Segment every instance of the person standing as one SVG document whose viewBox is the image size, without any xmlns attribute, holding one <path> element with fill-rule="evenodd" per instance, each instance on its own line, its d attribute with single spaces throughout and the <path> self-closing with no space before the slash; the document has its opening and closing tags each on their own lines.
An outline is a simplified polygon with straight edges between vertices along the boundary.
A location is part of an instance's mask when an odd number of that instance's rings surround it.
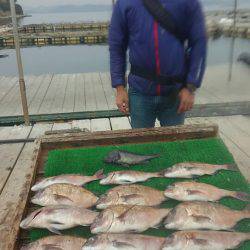
<svg viewBox="0 0 250 250">
<path fill-rule="evenodd" d="M 110 64 L 112 87 L 117 90 L 116 103 L 120 111 L 126 114 L 130 113 L 132 128 L 149 128 L 154 127 L 156 119 L 159 119 L 161 126 L 169 126 L 180 125 L 184 123 L 185 113 L 193 108 L 195 97 L 195 92 L 201 85 L 206 66 L 207 38 L 203 11 L 199 0 L 160 0 L 161 4 L 168 12 L 179 31 L 180 39 L 164 28 L 151 14 L 145 6 L 142 0 L 117 0 L 113 12 L 110 26 L 109 35 Z M 129 53 L 129 61 L 131 65 L 131 69 L 128 79 L 129 89 L 127 93 L 126 83 L 127 50 Z"/>
</svg>

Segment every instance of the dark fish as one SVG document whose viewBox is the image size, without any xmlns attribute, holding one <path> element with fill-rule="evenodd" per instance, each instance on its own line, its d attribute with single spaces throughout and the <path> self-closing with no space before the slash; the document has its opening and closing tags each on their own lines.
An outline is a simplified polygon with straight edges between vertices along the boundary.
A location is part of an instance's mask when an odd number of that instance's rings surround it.
<svg viewBox="0 0 250 250">
<path fill-rule="evenodd" d="M 250 233 L 223 232 L 213 231 L 179 231 L 167 238 L 163 247 L 162 250 L 217 250 L 221 250 L 234 249 L 239 247 L 241 243 L 245 241 L 250 240 Z"/>
<path fill-rule="evenodd" d="M 151 160 L 159 157 L 161 155 L 156 154 L 152 155 L 141 155 L 135 154 L 125 151 L 120 151 L 116 150 L 118 151 L 113 151 L 108 154 L 104 161 L 107 163 L 116 164 L 128 167 L 132 165 L 146 164 L 147 163 Z"/>
</svg>

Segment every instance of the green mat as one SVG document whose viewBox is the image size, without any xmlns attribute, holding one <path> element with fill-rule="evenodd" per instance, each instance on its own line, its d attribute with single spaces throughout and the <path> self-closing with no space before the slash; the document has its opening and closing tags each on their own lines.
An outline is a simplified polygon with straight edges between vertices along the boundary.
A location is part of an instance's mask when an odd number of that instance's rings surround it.
<svg viewBox="0 0 250 250">
<path fill-rule="evenodd" d="M 111 151 L 115 149 L 127 150 L 135 153 L 150 154 L 160 154 L 161 157 L 152 161 L 148 165 L 130 167 L 133 170 L 138 170 L 151 172 L 160 171 L 177 163 L 187 161 L 204 162 L 214 164 L 229 164 L 234 163 L 234 159 L 227 149 L 222 140 L 215 138 L 211 139 L 191 140 L 164 143 L 159 142 L 140 144 L 133 144 L 118 146 L 113 146 L 73 149 L 59 150 L 50 151 L 45 167 L 45 177 L 55 176 L 62 174 L 74 174 L 92 175 L 100 169 L 104 169 L 105 174 L 109 172 L 124 169 L 124 167 L 109 165 L 103 162 L 104 157 Z M 201 182 L 212 184 L 218 187 L 230 190 L 250 192 L 250 187 L 240 172 L 222 171 L 213 176 L 205 176 L 198 179 Z M 169 184 L 180 180 L 176 179 L 158 178 L 154 178 L 142 184 L 164 191 Z M 233 198 L 223 198 L 220 203 L 234 209 L 239 210 L 244 208 L 247 203 Z M 99 185 L 99 180 L 86 185 L 85 187 L 99 196 L 114 186 L 103 186 Z M 63 234 L 77 235 L 82 236 L 87 238 L 91 236 L 89 228 L 80 227 L 64 231 Z M 32 241 L 51 234 L 46 230 L 35 229 L 30 231 L 30 240 Z M 150 229 L 144 234 L 159 236 L 167 236 L 172 232 L 163 228 L 157 229 Z M 250 220 L 243 220 L 237 226 L 237 231 L 250 232 Z M 170 200 L 161 205 L 164 207 L 174 207 L 178 202 Z M 247 242 L 238 249 L 242 250 L 250 250 L 250 242 Z"/>
</svg>

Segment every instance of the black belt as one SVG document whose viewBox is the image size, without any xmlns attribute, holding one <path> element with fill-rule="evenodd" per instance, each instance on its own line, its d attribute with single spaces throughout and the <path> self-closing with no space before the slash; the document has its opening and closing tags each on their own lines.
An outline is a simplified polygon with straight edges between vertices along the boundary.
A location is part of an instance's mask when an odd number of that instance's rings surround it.
<svg viewBox="0 0 250 250">
<path fill-rule="evenodd" d="M 174 85 L 178 83 L 180 83 L 184 84 L 185 80 L 185 78 L 181 76 L 171 76 L 159 75 L 155 72 L 154 72 L 131 65 L 131 68 L 130 73 L 133 75 L 138 76 L 150 81 L 156 82 L 157 84 L 166 85 Z"/>
</svg>

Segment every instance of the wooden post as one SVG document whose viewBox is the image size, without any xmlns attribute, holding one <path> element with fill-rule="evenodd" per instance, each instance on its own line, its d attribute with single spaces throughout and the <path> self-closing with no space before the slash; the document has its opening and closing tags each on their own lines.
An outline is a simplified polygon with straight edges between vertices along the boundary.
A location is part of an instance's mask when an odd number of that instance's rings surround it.
<svg viewBox="0 0 250 250">
<path fill-rule="evenodd" d="M 19 78 L 20 91 L 22 104 L 23 111 L 25 123 L 25 125 L 29 126 L 30 122 L 28 108 L 27 101 L 26 90 L 24 76 L 22 62 L 21 56 L 19 39 L 18 34 L 18 29 L 16 13 L 15 5 L 14 0 L 10 0 L 10 5 L 12 18 L 13 30 L 14 40 L 16 52 L 17 62 L 18 66 Z"/>
<path fill-rule="evenodd" d="M 233 64 L 234 62 L 235 41 L 236 28 L 237 16 L 238 4 L 238 0 L 234 0 L 234 13 L 233 30 L 233 34 L 231 44 L 230 62 L 229 65 L 229 74 L 228 79 L 230 83 L 232 79 Z"/>
</svg>

